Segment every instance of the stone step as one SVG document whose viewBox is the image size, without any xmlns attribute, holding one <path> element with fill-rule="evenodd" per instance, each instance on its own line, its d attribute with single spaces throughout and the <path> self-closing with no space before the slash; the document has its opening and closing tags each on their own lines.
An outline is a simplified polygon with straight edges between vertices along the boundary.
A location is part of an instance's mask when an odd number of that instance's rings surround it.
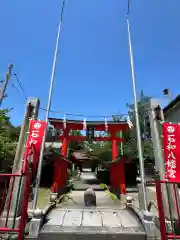
<svg viewBox="0 0 180 240">
<path fill-rule="evenodd" d="M 134 215 L 127 209 L 117 209 L 97 208 L 94 207 L 86 209 L 56 209 L 51 212 L 48 217 L 48 221 L 42 228 L 38 239 L 43 240 L 55 240 L 59 239 L 68 240 L 78 240 L 87 238 L 90 240 L 100 239 L 105 238 L 109 240 L 116 238 L 120 239 L 129 240 L 133 238 L 133 240 L 142 240 L 146 239 L 146 235 L 143 228 L 140 223 L 137 217 Z"/>
<path fill-rule="evenodd" d="M 38 240 L 60 240 L 58 239 L 65 240 L 98 240 L 116 240 L 114 239 L 123 240 L 145 240 L 146 238 L 145 234 L 144 233 L 140 233 L 130 232 L 130 230 L 127 231 L 129 232 L 114 233 L 110 233 L 106 234 L 102 233 L 103 234 L 95 233 L 88 233 L 90 232 L 84 233 L 79 233 L 81 234 L 75 233 L 77 234 L 72 233 L 66 234 L 68 233 L 45 233 L 39 235 Z"/>
</svg>

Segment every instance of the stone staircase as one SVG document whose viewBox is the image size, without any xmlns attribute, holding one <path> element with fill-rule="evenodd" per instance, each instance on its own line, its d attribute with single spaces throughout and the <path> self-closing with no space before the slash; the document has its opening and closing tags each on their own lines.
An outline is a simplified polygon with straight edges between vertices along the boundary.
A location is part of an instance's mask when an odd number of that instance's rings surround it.
<svg viewBox="0 0 180 240">
<path fill-rule="evenodd" d="M 48 221 L 42 228 L 38 238 L 40 240 L 56 240 L 61 239 L 66 240 L 80 240 L 86 238 L 90 240 L 97 239 L 112 239 L 133 240 L 145 240 L 146 236 L 145 232 L 138 218 L 134 215 L 127 209 L 122 209 L 94 208 L 90 209 L 85 208 L 81 209 L 63 209 L 61 208 L 52 210 L 48 217 Z"/>
</svg>

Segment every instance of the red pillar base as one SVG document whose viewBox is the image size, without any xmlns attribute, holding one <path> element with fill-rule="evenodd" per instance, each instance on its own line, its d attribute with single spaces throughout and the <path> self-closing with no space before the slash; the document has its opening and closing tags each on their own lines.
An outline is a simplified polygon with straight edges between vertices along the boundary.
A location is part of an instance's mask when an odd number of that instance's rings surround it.
<svg viewBox="0 0 180 240">
<path fill-rule="evenodd" d="M 52 191 L 53 193 L 57 193 L 58 191 L 58 176 L 60 171 L 58 162 L 59 162 L 57 158 L 54 162 L 54 178 L 52 187 Z"/>
<path fill-rule="evenodd" d="M 60 193 L 64 191 L 65 190 L 68 179 L 68 162 L 67 162 L 60 157 L 59 159 L 56 159 L 54 166 L 54 182 L 52 188 L 53 193 L 55 191 L 57 192 L 55 193 Z M 69 130 L 67 127 L 64 131 L 64 135 L 65 135 L 63 142 L 61 151 L 63 156 L 67 157 L 68 144 L 68 140 L 67 135 L 68 137 Z"/>
<path fill-rule="evenodd" d="M 118 195 L 122 194 L 126 194 L 126 190 L 125 177 L 125 168 L 124 170 L 125 163 L 124 159 L 122 159 L 118 162 L 114 163 L 113 162 L 110 168 L 110 174 L 111 186 L 114 192 L 118 193 L 116 194 Z"/>
<path fill-rule="evenodd" d="M 57 159 L 55 162 L 54 167 L 54 182 L 52 188 L 52 192 L 54 193 L 58 193 L 64 190 L 65 189 L 68 178 L 68 170 L 67 172 L 68 167 L 68 163 L 65 161 L 61 159 Z"/>
<path fill-rule="evenodd" d="M 126 190 L 125 175 L 125 161 L 124 157 L 121 157 L 120 165 L 120 169 L 118 170 L 120 170 L 119 175 L 120 179 L 120 183 L 119 185 L 121 194 L 126 194 Z"/>
<path fill-rule="evenodd" d="M 119 161 L 114 163 L 112 163 L 110 170 L 110 174 L 111 186 L 114 193 L 116 193 L 117 196 L 120 196 L 120 194 L 124 194 L 126 193 L 125 178 L 125 168 L 124 170 L 125 165 L 123 157 L 120 158 L 123 158 Z M 112 160 L 115 160 L 118 155 L 118 150 L 116 140 L 112 140 Z M 111 132 L 111 136 L 115 138 L 116 136 L 116 132 Z"/>
</svg>

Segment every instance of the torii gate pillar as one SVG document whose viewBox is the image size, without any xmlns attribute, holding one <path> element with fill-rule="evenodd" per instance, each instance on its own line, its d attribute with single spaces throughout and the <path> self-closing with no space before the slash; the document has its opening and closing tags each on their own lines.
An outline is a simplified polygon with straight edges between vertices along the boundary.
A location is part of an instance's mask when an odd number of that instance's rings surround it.
<svg viewBox="0 0 180 240">
<path fill-rule="evenodd" d="M 55 161 L 54 170 L 54 182 L 52 188 L 52 192 L 57 193 L 61 193 L 65 189 L 68 178 L 68 162 L 63 159 L 63 157 L 67 158 L 68 146 L 68 139 L 66 135 L 63 140 L 61 154 L 60 158 Z M 66 134 L 67 136 L 69 131 L 67 129 Z"/>
<path fill-rule="evenodd" d="M 124 194 L 126 193 L 125 176 L 125 163 L 124 159 L 121 159 L 121 160 L 111 165 L 110 170 L 110 174 L 111 186 L 114 193 L 118 196 L 120 196 L 120 194 Z M 112 160 L 115 160 L 118 156 L 118 149 L 116 140 L 113 139 L 112 142 Z M 114 137 L 116 137 L 116 132 L 111 132 L 111 136 Z"/>
</svg>

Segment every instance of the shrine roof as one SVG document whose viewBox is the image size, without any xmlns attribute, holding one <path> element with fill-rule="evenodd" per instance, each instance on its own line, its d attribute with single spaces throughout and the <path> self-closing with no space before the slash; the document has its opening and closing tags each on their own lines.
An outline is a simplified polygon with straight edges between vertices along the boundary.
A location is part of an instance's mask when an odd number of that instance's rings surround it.
<svg viewBox="0 0 180 240">
<path fill-rule="evenodd" d="M 164 114 L 165 114 L 179 103 L 180 103 L 180 95 L 179 95 L 174 99 L 165 107 L 164 108 L 163 110 Z"/>
<path fill-rule="evenodd" d="M 118 130 L 123 129 L 123 130 L 128 129 L 129 129 L 129 126 L 127 122 L 125 121 L 118 121 L 120 122 L 112 121 L 107 121 L 108 128 L 114 128 Z M 83 129 L 83 120 L 68 120 L 67 118 L 66 123 L 67 127 L 69 124 L 69 128 L 74 129 L 84 130 Z M 94 127 L 96 130 L 100 130 L 104 129 L 105 123 L 105 121 L 86 121 L 86 125 L 90 127 Z M 59 128 L 63 126 L 64 120 L 65 119 L 53 118 L 49 118 L 49 121 L 52 126 L 53 124 L 55 128 Z"/>
</svg>

